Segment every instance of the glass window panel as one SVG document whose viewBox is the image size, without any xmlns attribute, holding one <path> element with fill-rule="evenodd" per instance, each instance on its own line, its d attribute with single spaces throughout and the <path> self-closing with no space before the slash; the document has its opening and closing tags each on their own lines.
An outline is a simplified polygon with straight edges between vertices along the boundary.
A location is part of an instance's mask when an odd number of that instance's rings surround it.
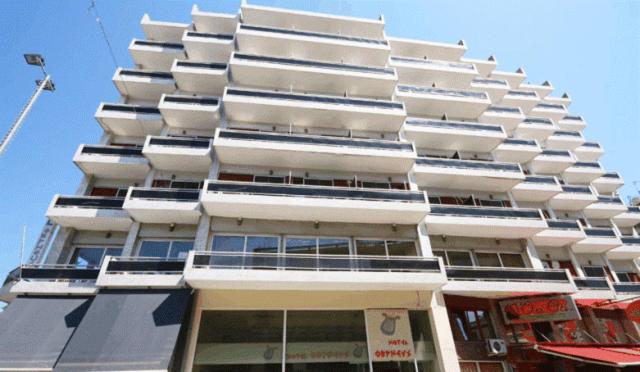
<svg viewBox="0 0 640 372">
<path fill-rule="evenodd" d="M 105 257 L 106 255 L 113 256 L 121 256 L 123 251 L 123 248 L 107 248 L 106 250 Z"/>
<path fill-rule="evenodd" d="M 385 240 L 356 240 L 356 247 L 357 255 L 369 255 L 382 256 L 386 256 Z"/>
<path fill-rule="evenodd" d="M 455 311 L 457 312 L 452 313 L 454 326 L 455 326 L 454 333 L 454 339 L 458 341 L 469 341 L 470 339 L 466 327 L 464 316 L 463 312 L 459 312 Z"/>
<path fill-rule="evenodd" d="M 387 241 L 388 256 L 411 256 L 413 257 L 418 256 L 417 253 L 416 245 L 414 241 Z"/>
<path fill-rule="evenodd" d="M 168 254 L 170 245 L 170 241 L 143 241 L 141 244 L 140 250 L 138 255 L 141 257 L 153 257 L 166 258 Z"/>
<path fill-rule="evenodd" d="M 628 273 L 618 272 L 616 272 L 617 275 L 620 282 L 632 282 L 632 281 Z"/>
<path fill-rule="evenodd" d="M 171 186 L 172 188 L 179 189 L 199 189 L 200 187 L 200 183 L 195 181 L 172 181 Z"/>
<path fill-rule="evenodd" d="M 525 264 L 522 255 L 520 254 L 501 253 L 500 256 L 504 267 L 516 267 L 521 268 L 525 267 Z"/>
<path fill-rule="evenodd" d="M 465 311 L 465 314 L 468 327 L 467 329 L 470 340 L 477 341 L 482 340 L 478 320 L 475 311 Z"/>
<path fill-rule="evenodd" d="M 441 257 L 445 265 L 449 265 L 445 252 L 441 250 L 435 250 L 432 252 L 434 257 Z"/>
<path fill-rule="evenodd" d="M 418 367 L 418 372 L 433 372 L 437 370 L 437 359 L 432 334 L 428 312 L 425 310 L 409 310 L 409 316 L 412 335 Z"/>
<path fill-rule="evenodd" d="M 287 238 L 285 252 L 288 254 L 316 254 L 316 238 Z"/>
<path fill-rule="evenodd" d="M 189 251 L 193 249 L 193 245 L 194 245 L 193 241 L 174 241 L 171 246 L 171 250 L 169 256 L 170 258 L 174 258 L 185 259 L 187 256 Z"/>
<path fill-rule="evenodd" d="M 500 260 L 497 253 L 489 253 L 477 252 L 476 255 L 477 261 L 479 266 L 488 267 L 501 267 Z"/>
<path fill-rule="evenodd" d="M 490 317 L 489 313 L 481 310 L 477 310 L 476 313 L 479 324 L 482 330 L 483 337 L 486 339 L 489 338 L 495 338 L 495 333 L 491 324 Z"/>
<path fill-rule="evenodd" d="M 86 248 L 76 248 L 70 262 L 70 264 L 74 265 L 78 267 L 89 267 L 100 266 L 104 252 L 104 248 Z"/>
<path fill-rule="evenodd" d="M 333 186 L 333 181 L 331 180 L 313 179 L 305 178 L 304 180 L 304 184 L 308 185 L 323 186 Z"/>
<path fill-rule="evenodd" d="M 449 260 L 449 264 L 453 266 L 474 266 L 471 259 L 470 252 L 460 251 L 447 251 L 447 255 Z"/>
<path fill-rule="evenodd" d="M 276 237 L 252 236 L 247 237 L 246 252 L 249 253 L 278 253 L 278 238 Z"/>
<path fill-rule="evenodd" d="M 215 235 L 212 244 L 212 251 L 217 252 L 243 252 L 244 250 L 245 236 L 233 236 Z"/>
<path fill-rule="evenodd" d="M 349 255 L 349 239 L 338 239 L 324 238 L 320 238 L 318 242 L 319 254 L 345 255 Z"/>
</svg>

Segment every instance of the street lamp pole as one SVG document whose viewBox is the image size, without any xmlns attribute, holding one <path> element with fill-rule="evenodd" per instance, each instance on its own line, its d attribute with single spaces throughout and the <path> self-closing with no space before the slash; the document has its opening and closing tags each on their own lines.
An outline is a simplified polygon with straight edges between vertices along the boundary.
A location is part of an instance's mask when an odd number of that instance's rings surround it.
<svg viewBox="0 0 640 372">
<path fill-rule="evenodd" d="M 32 107 L 40 95 L 44 90 L 53 91 L 55 90 L 55 86 L 52 81 L 49 74 L 46 72 L 44 58 L 38 54 L 25 54 L 24 56 L 27 64 L 39 66 L 43 72 L 44 78 L 36 80 L 36 89 L 23 108 L 16 119 L 0 142 L 0 156 L 5 152 L 10 142 L 16 135 L 23 123 Z"/>
</svg>

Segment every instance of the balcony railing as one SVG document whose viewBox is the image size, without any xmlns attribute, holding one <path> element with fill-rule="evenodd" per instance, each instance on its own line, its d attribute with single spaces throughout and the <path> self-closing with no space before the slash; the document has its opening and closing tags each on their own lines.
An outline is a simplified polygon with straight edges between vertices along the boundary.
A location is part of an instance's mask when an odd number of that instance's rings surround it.
<svg viewBox="0 0 640 372">
<path fill-rule="evenodd" d="M 564 105 L 560 104 L 543 103 L 539 103 L 539 104 L 535 106 L 538 108 L 548 109 L 557 110 L 565 110 L 565 109 Z"/>
<path fill-rule="evenodd" d="M 413 118 L 407 118 L 404 124 L 410 125 L 427 127 L 440 128 L 459 130 L 486 131 L 503 133 L 502 127 L 498 125 L 482 124 L 478 123 L 458 122 L 446 120 L 425 119 Z"/>
<path fill-rule="evenodd" d="M 79 208 L 102 209 L 121 209 L 124 202 L 124 198 L 112 197 L 83 196 L 59 196 L 55 203 L 55 207 Z"/>
<path fill-rule="evenodd" d="M 386 257 L 374 256 L 326 255 L 292 254 L 266 253 L 205 252 L 195 252 L 193 260 L 193 269 L 219 269 L 250 270 L 335 271 L 374 272 L 428 272 L 437 273 L 441 271 L 437 258 L 393 256 Z"/>
<path fill-rule="evenodd" d="M 119 73 L 120 76 L 126 76 L 145 77 L 159 79 L 173 80 L 173 75 L 168 72 L 160 72 L 144 71 L 138 70 L 122 69 Z"/>
<path fill-rule="evenodd" d="M 562 191 L 566 193 L 581 194 L 592 194 L 590 187 L 586 186 L 565 185 L 562 185 Z"/>
<path fill-rule="evenodd" d="M 183 50 L 184 46 L 180 43 L 161 42 L 159 41 L 139 40 L 135 40 L 134 43 L 135 45 L 144 46 L 160 47 L 170 49 L 174 49 Z"/>
<path fill-rule="evenodd" d="M 160 114 L 160 110 L 156 107 L 150 106 L 146 106 L 127 104 L 103 104 L 102 111 L 112 111 L 129 113 L 140 114 Z"/>
<path fill-rule="evenodd" d="M 582 144 L 582 146 L 587 147 L 597 148 L 601 148 L 601 145 L 599 143 L 593 142 L 586 142 Z"/>
<path fill-rule="evenodd" d="M 224 138 L 242 140 L 293 143 L 300 144 L 325 145 L 345 147 L 368 148 L 374 149 L 393 150 L 413 152 L 413 146 L 411 143 L 394 141 L 359 139 L 306 135 L 270 133 L 233 130 L 221 130 L 219 133 L 219 138 Z"/>
<path fill-rule="evenodd" d="M 582 138 L 580 137 L 582 137 L 581 133 L 574 131 L 556 131 L 552 134 L 555 136 L 574 137 Z"/>
<path fill-rule="evenodd" d="M 446 67 L 462 69 L 469 70 L 473 71 L 475 68 L 473 64 L 469 63 L 465 63 L 453 62 L 437 60 L 426 59 L 416 58 L 404 57 L 390 56 L 391 60 L 394 61 L 413 63 L 428 65 L 432 65 Z"/>
<path fill-rule="evenodd" d="M 574 282 L 577 288 L 581 290 L 609 290 L 610 288 L 609 283 L 606 278 L 594 277 L 589 277 L 585 278 L 574 278 Z"/>
<path fill-rule="evenodd" d="M 542 282 L 571 282 L 565 270 L 542 269 L 524 268 L 506 268 L 484 267 L 448 266 L 446 266 L 447 279 L 457 281 L 461 280 L 468 281 L 494 281 L 517 282 L 529 281 Z"/>
<path fill-rule="evenodd" d="M 471 82 L 474 83 L 489 85 L 495 85 L 508 86 L 508 82 L 506 80 L 498 79 L 480 78 L 476 78 Z"/>
<path fill-rule="evenodd" d="M 640 283 L 613 283 L 614 290 L 618 293 L 625 293 L 640 294 Z"/>
<path fill-rule="evenodd" d="M 389 45 L 386 40 L 357 37 L 353 37 L 334 34 L 301 31 L 268 27 L 255 26 L 244 24 L 240 24 L 240 29 L 243 30 L 254 31 L 283 34 L 312 37 L 347 41 L 381 45 Z"/>
<path fill-rule="evenodd" d="M 516 114 L 520 114 L 521 110 L 520 109 L 516 107 L 496 106 L 490 106 L 484 111 L 488 112 L 503 113 Z"/>
<path fill-rule="evenodd" d="M 512 138 L 508 138 L 503 141 L 503 144 L 510 145 L 528 146 L 532 146 L 537 147 L 537 142 L 534 140 L 516 139 Z"/>
<path fill-rule="evenodd" d="M 175 66 L 181 67 L 194 68 L 198 68 L 216 70 L 224 70 L 228 67 L 226 63 L 208 63 L 188 61 L 177 61 Z"/>
<path fill-rule="evenodd" d="M 606 178 L 619 179 L 621 178 L 619 174 L 620 173 L 614 172 L 608 172 L 602 175 L 602 177 Z"/>
<path fill-rule="evenodd" d="M 378 107 L 390 109 L 404 109 L 403 103 L 389 101 L 361 99 L 345 98 L 329 96 L 310 95 L 291 93 L 267 91 L 255 90 L 249 90 L 234 88 L 228 88 L 225 94 L 232 95 L 249 97 L 277 99 L 296 101 L 310 102 L 345 105 L 371 107 Z"/>
<path fill-rule="evenodd" d="M 225 34 L 206 33 L 200 32 L 188 31 L 186 35 L 186 36 L 191 37 L 198 37 L 210 39 L 229 40 L 233 40 L 234 36 L 235 35 Z"/>
<path fill-rule="evenodd" d="M 626 236 L 622 236 L 621 239 L 622 243 L 626 245 L 640 245 L 640 237 Z"/>
<path fill-rule="evenodd" d="M 505 218 L 510 219 L 542 219 L 542 215 L 539 209 L 522 209 L 476 206 L 433 205 L 432 203 L 430 213 L 432 215 L 440 215 L 462 217 L 498 218 L 501 219 Z"/>
<path fill-rule="evenodd" d="M 149 140 L 149 145 L 158 146 L 176 147 L 199 148 L 205 149 L 210 147 L 210 140 L 189 138 L 171 137 L 151 137 Z"/>
<path fill-rule="evenodd" d="M 555 185 L 559 183 L 558 182 L 556 178 L 551 176 L 526 176 L 524 181 L 525 183 L 546 184 L 551 184 Z"/>
<path fill-rule="evenodd" d="M 565 120 L 581 121 L 585 120 L 581 117 L 583 116 L 573 115 L 567 115 L 562 119 Z"/>
<path fill-rule="evenodd" d="M 198 105 L 204 105 L 215 106 L 219 104 L 219 100 L 215 98 L 194 97 L 186 96 L 166 95 L 163 100 L 165 102 L 185 104 Z"/>
<path fill-rule="evenodd" d="M 580 226 L 577 221 L 573 220 L 563 220 L 553 219 L 549 219 L 546 221 L 550 229 L 559 230 L 581 230 Z"/>
<path fill-rule="evenodd" d="M 523 91 L 515 90 L 511 90 L 507 92 L 507 95 L 515 96 L 530 97 L 537 98 L 537 93 L 533 91 Z"/>
<path fill-rule="evenodd" d="M 260 62 L 273 63 L 292 66 L 313 67 L 346 71 L 362 72 L 369 73 L 389 75 L 395 75 L 395 69 L 391 68 L 374 67 L 344 64 L 321 62 L 315 61 L 294 59 L 263 56 L 235 53 L 232 59 L 243 60 L 253 62 Z"/>
<path fill-rule="evenodd" d="M 598 203 L 615 204 L 623 204 L 623 201 L 617 196 L 602 196 L 602 195 L 597 197 L 598 201 Z"/>
<path fill-rule="evenodd" d="M 599 169 L 601 168 L 599 163 L 595 162 L 577 162 L 572 166 L 576 167 L 585 168 L 590 168 Z"/>
<path fill-rule="evenodd" d="M 189 202 L 195 202 L 199 200 L 200 190 L 188 189 L 171 189 L 149 188 L 133 188 L 130 193 L 130 198 L 135 199 L 158 200 L 166 201 Z"/>
<path fill-rule="evenodd" d="M 74 265 L 40 264 L 42 265 L 23 265 L 21 269 L 21 279 L 29 281 L 92 281 L 97 279 L 99 272 L 99 267 L 78 267 Z"/>
<path fill-rule="evenodd" d="M 528 117 L 522 122 L 528 124 L 546 125 L 553 126 L 553 121 L 549 119 L 545 118 L 533 117 Z"/>
<path fill-rule="evenodd" d="M 423 157 L 419 157 L 415 160 L 417 165 L 425 165 L 429 166 L 450 168 L 469 169 L 478 169 L 511 172 L 522 172 L 518 163 L 502 163 L 491 161 L 462 160 L 454 159 L 435 158 Z"/>
<path fill-rule="evenodd" d="M 487 94 L 483 92 L 479 92 L 458 90 L 444 89 L 428 87 L 418 86 L 398 85 L 397 87 L 398 91 L 403 92 L 415 93 L 422 94 L 429 94 L 452 97 L 464 98 L 488 99 Z"/>
<path fill-rule="evenodd" d="M 138 157 L 142 156 L 142 147 L 124 146 L 110 146 L 88 145 L 83 145 L 81 152 L 82 154 L 95 155 L 104 155 L 125 156 Z"/>
<path fill-rule="evenodd" d="M 104 272 L 110 275 L 127 274 L 160 275 L 174 275 L 183 273 L 185 265 L 185 259 L 174 259 L 145 257 L 111 257 Z"/>
<path fill-rule="evenodd" d="M 362 200 L 396 202 L 419 203 L 426 203 L 426 199 L 423 192 L 411 191 L 396 191 L 357 189 L 338 187 L 307 186 L 279 184 L 280 185 L 258 183 L 217 181 L 209 181 L 207 191 L 212 192 L 239 194 L 268 195 L 273 196 L 341 199 Z"/>
<path fill-rule="evenodd" d="M 554 156 L 566 157 L 571 158 L 571 155 L 569 151 L 563 150 L 550 150 L 546 149 L 541 152 L 541 155 Z"/>
<path fill-rule="evenodd" d="M 584 230 L 585 234 L 589 237 L 604 238 L 616 238 L 617 236 L 615 232 L 612 228 L 584 228 Z"/>
</svg>

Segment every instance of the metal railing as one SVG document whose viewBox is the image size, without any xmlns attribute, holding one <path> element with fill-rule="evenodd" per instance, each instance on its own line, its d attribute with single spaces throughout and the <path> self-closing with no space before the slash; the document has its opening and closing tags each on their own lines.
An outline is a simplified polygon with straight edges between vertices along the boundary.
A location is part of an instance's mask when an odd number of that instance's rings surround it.
<svg viewBox="0 0 640 372">
<path fill-rule="evenodd" d="M 125 198 L 117 197 L 82 196 L 59 196 L 56 200 L 55 207 L 76 208 L 103 209 L 121 209 Z"/>
<path fill-rule="evenodd" d="M 516 114 L 522 114 L 522 111 L 517 107 L 497 106 L 490 106 L 484 111 L 489 112 L 505 113 Z"/>
<path fill-rule="evenodd" d="M 609 283 L 607 279 L 602 277 L 587 277 L 583 278 L 574 278 L 574 282 L 577 288 L 581 290 L 610 290 L 611 288 Z"/>
<path fill-rule="evenodd" d="M 585 120 L 581 117 L 583 116 L 575 115 L 565 115 L 562 120 L 568 120 L 579 121 L 583 121 Z"/>
<path fill-rule="evenodd" d="M 507 95 L 516 96 L 529 97 L 538 98 L 538 96 L 536 92 L 534 91 L 525 91 L 515 90 L 511 90 L 507 92 Z"/>
<path fill-rule="evenodd" d="M 581 145 L 585 147 L 601 148 L 601 145 L 599 143 L 595 142 L 586 142 Z"/>
<path fill-rule="evenodd" d="M 582 136 L 583 135 L 579 132 L 573 131 L 556 131 L 552 134 L 555 136 L 572 137 L 576 137 L 581 138 Z"/>
<path fill-rule="evenodd" d="M 621 236 L 620 238 L 623 244 L 628 245 L 640 245 L 640 237 L 628 236 Z"/>
<path fill-rule="evenodd" d="M 146 71 L 138 70 L 126 69 L 122 69 L 119 73 L 120 76 L 126 76 L 145 77 L 161 79 L 168 80 L 173 80 L 173 75 L 169 72 Z"/>
<path fill-rule="evenodd" d="M 499 79 L 479 78 L 474 78 L 472 82 L 473 83 L 484 84 L 488 85 L 491 84 L 495 85 L 508 86 L 508 82 L 505 80 Z"/>
<path fill-rule="evenodd" d="M 21 270 L 21 279 L 28 281 L 92 281 L 96 280 L 99 274 L 99 267 L 79 267 L 75 265 L 49 264 L 30 265 L 22 265 Z"/>
<path fill-rule="evenodd" d="M 640 294 L 640 283 L 612 283 L 614 290 L 618 293 L 627 293 Z"/>
<path fill-rule="evenodd" d="M 149 106 L 145 106 L 129 104 L 103 104 L 101 111 L 112 111 L 132 113 L 139 114 L 145 114 L 160 115 L 160 111 L 157 107 Z"/>
<path fill-rule="evenodd" d="M 525 176 L 525 178 L 524 182 L 526 183 L 547 184 L 559 185 L 557 178 L 552 176 Z"/>
<path fill-rule="evenodd" d="M 227 68 L 227 64 L 225 63 L 206 63 L 202 62 L 184 61 L 176 61 L 176 66 L 181 67 L 194 68 L 198 68 L 218 70 L 226 70 Z"/>
<path fill-rule="evenodd" d="M 164 102 L 184 104 L 199 105 L 217 106 L 219 104 L 219 100 L 217 98 L 203 97 L 186 96 L 176 95 L 165 95 L 162 101 Z"/>
<path fill-rule="evenodd" d="M 394 75 L 396 70 L 392 68 L 364 66 L 347 64 L 322 62 L 316 61 L 295 59 L 264 56 L 244 54 L 235 52 L 232 59 L 243 60 L 255 62 L 262 62 L 296 66 L 313 67 L 360 72 L 372 73 L 388 75 Z"/>
<path fill-rule="evenodd" d="M 612 228 L 584 228 L 583 230 L 588 237 L 599 237 L 612 238 L 616 238 L 617 236 L 615 232 Z"/>
<path fill-rule="evenodd" d="M 581 230 L 581 228 L 578 222 L 574 220 L 567 220 L 551 219 L 547 219 L 546 221 L 550 229 L 561 230 Z"/>
<path fill-rule="evenodd" d="M 199 201 L 200 189 L 174 189 L 152 188 L 132 188 L 129 199 L 138 199 L 153 200 L 166 201 L 189 202 L 195 202 Z"/>
<path fill-rule="evenodd" d="M 262 195 L 290 197 L 298 197 L 359 200 L 416 203 L 426 203 L 426 199 L 424 193 L 420 191 L 388 190 L 374 190 L 358 188 L 335 187 L 323 186 L 311 186 L 280 184 L 257 183 L 245 182 L 217 181 L 208 181 L 207 192 L 235 194 Z"/>
<path fill-rule="evenodd" d="M 620 173 L 614 172 L 608 172 L 604 174 L 600 177 L 608 178 L 612 178 L 619 179 L 621 178 L 619 174 Z"/>
<path fill-rule="evenodd" d="M 234 39 L 234 35 L 230 34 L 224 34 L 206 33 L 202 32 L 188 31 L 186 35 L 186 36 L 191 37 L 197 37 L 213 39 L 228 40 L 230 41 Z"/>
<path fill-rule="evenodd" d="M 280 270 L 331 271 L 378 272 L 421 272 L 440 273 L 441 269 L 437 258 L 429 257 L 381 256 L 324 255 L 298 254 L 265 253 L 207 252 L 194 252 L 193 269 L 225 269 L 248 270 Z"/>
<path fill-rule="evenodd" d="M 429 65 L 433 65 L 446 67 L 455 68 L 475 71 L 475 66 L 471 63 L 450 62 L 450 61 L 437 60 L 418 58 L 404 57 L 392 56 L 389 58 L 393 61 L 413 63 Z"/>
<path fill-rule="evenodd" d="M 397 90 L 401 92 L 417 93 L 422 94 L 431 94 L 451 97 L 466 98 L 488 99 L 487 93 L 483 92 L 479 92 L 459 90 L 436 88 L 420 86 L 398 85 Z"/>
<path fill-rule="evenodd" d="M 358 37 L 354 37 L 332 34 L 314 32 L 298 31 L 294 30 L 269 27 L 256 26 L 244 24 L 240 24 L 240 30 L 244 30 L 264 32 L 286 34 L 301 36 L 315 37 L 356 42 L 371 44 L 388 45 L 387 40 L 377 39 L 373 39 Z"/>
<path fill-rule="evenodd" d="M 548 125 L 553 126 L 553 121 L 547 118 L 532 117 L 528 117 L 522 122 L 524 123 L 533 124 L 537 124 Z"/>
<path fill-rule="evenodd" d="M 540 209 L 510 208 L 491 207 L 479 206 L 438 205 L 431 204 L 430 215 L 442 215 L 462 217 L 504 218 L 513 219 L 531 219 L 542 220 L 543 218 Z"/>
<path fill-rule="evenodd" d="M 100 145 L 83 145 L 81 151 L 82 154 L 95 155 L 109 155 L 124 156 L 139 157 L 143 156 L 142 151 L 142 147 L 136 146 L 116 146 L 110 145 L 106 146 Z"/>
<path fill-rule="evenodd" d="M 577 167 L 584 168 L 588 168 L 601 169 L 601 167 L 599 163 L 595 162 L 577 162 L 572 166 Z"/>
<path fill-rule="evenodd" d="M 158 41 L 142 40 L 135 40 L 133 45 L 159 47 L 171 49 L 176 49 L 183 50 L 184 48 L 183 44 L 179 43 L 162 42 Z"/>
<path fill-rule="evenodd" d="M 494 281 L 517 282 L 528 282 L 532 281 L 541 282 L 551 282 L 570 283 L 570 279 L 565 269 L 545 269 L 523 268 L 507 268 L 485 267 L 453 266 L 446 266 L 447 279 L 457 281 L 461 280 L 468 281 Z"/>
<path fill-rule="evenodd" d="M 571 155 L 569 151 L 563 150 L 552 150 L 546 149 L 541 152 L 541 155 L 552 156 L 558 156 L 571 158 Z"/>
<path fill-rule="evenodd" d="M 152 146 L 182 147 L 190 148 L 194 148 L 205 149 L 210 147 L 212 141 L 208 140 L 191 138 L 171 137 L 154 137 L 149 137 L 149 145 Z"/>
<path fill-rule="evenodd" d="M 455 129 L 462 130 L 485 131 L 497 132 L 504 133 L 502 126 L 498 125 L 464 122 L 460 122 L 445 120 L 428 119 L 414 118 L 408 118 L 405 120 L 405 124 L 410 125 L 440 128 Z"/>
<path fill-rule="evenodd" d="M 615 204 L 623 204 L 623 201 L 617 196 L 606 196 L 600 195 L 596 198 L 598 199 L 598 203 Z"/>
<path fill-rule="evenodd" d="M 561 104 L 541 103 L 540 103 L 536 105 L 536 108 L 550 109 L 555 110 L 566 110 L 565 106 Z"/>
<path fill-rule="evenodd" d="M 111 256 L 106 263 L 105 274 L 112 275 L 132 274 L 147 275 L 178 275 L 183 273 L 185 265 L 185 259 L 171 258 L 139 257 L 117 257 Z"/>
<path fill-rule="evenodd" d="M 583 194 L 592 194 L 592 191 L 589 186 L 571 185 L 562 185 L 562 191 L 566 193 Z"/>
<path fill-rule="evenodd" d="M 439 158 L 421 157 L 416 158 L 416 165 L 423 165 L 439 167 L 466 169 L 479 169 L 522 173 L 522 171 L 519 164 L 515 163 L 503 163 L 491 161 L 464 160 Z"/>
<path fill-rule="evenodd" d="M 511 138 L 506 138 L 503 142 L 502 144 L 509 145 L 531 146 L 533 146 L 537 147 L 538 145 L 536 141 L 534 140 L 519 139 Z"/>
</svg>

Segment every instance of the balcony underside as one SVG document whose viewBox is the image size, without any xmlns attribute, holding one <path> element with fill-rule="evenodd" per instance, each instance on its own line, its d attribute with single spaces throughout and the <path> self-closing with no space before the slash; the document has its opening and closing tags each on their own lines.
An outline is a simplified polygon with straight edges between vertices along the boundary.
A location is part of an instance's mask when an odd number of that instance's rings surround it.
<svg viewBox="0 0 640 372">
<path fill-rule="evenodd" d="M 87 175 L 92 175 L 99 178 L 116 179 L 144 179 L 150 168 L 148 160 L 140 156 L 120 156 L 93 154 L 85 154 L 77 152 L 73 160 L 76 165 Z"/>
<path fill-rule="evenodd" d="M 189 129 L 214 130 L 218 125 L 220 120 L 219 105 L 200 105 L 169 102 L 162 100 L 158 106 L 167 125 L 177 128 Z"/>
<path fill-rule="evenodd" d="M 588 236 L 584 239 L 575 243 L 571 246 L 572 250 L 576 253 L 594 253 L 599 254 L 604 253 L 610 250 L 621 246 L 622 244 L 620 239 L 616 237 L 600 237 L 590 236 L 586 235 Z"/>
<path fill-rule="evenodd" d="M 447 150 L 461 150 L 473 152 L 489 152 L 495 148 L 507 137 L 503 132 L 499 131 L 465 130 L 466 129 L 444 128 L 405 124 L 404 131 L 406 139 L 415 143 L 418 148 L 438 149 Z"/>
<path fill-rule="evenodd" d="M 581 210 L 597 201 L 597 197 L 593 194 L 581 193 L 562 192 L 550 199 L 550 205 L 556 210 L 564 210 L 577 211 Z"/>
<path fill-rule="evenodd" d="M 431 86 L 435 83 L 435 86 L 456 89 L 468 89 L 472 81 L 478 74 L 474 67 L 473 69 L 458 68 L 420 63 L 420 61 L 416 61 L 415 63 L 402 61 L 396 61 L 392 59 L 390 65 L 396 68 L 398 75 L 398 83 L 413 84 L 423 86 Z"/>
<path fill-rule="evenodd" d="M 564 118 L 567 114 L 567 110 L 545 109 L 547 108 L 534 107 L 530 112 L 532 116 L 542 117 L 550 119 L 556 122 Z"/>
<path fill-rule="evenodd" d="M 446 114 L 449 117 L 463 119 L 476 119 L 491 103 L 488 98 L 484 99 L 461 97 L 452 97 L 443 95 L 415 93 L 399 91 L 396 91 L 396 98 L 404 103 L 408 114 L 420 116 L 433 116 L 440 117 Z M 494 121 L 491 124 L 501 124 Z"/>
<path fill-rule="evenodd" d="M 471 280 L 449 280 L 442 290 L 445 294 L 485 298 L 504 298 L 513 297 L 515 292 L 519 295 L 547 293 L 551 294 L 556 293 L 573 293 L 576 289 L 574 285 L 570 282 L 546 282 L 524 281 L 497 281 L 479 280 L 475 281 Z"/>
<path fill-rule="evenodd" d="M 11 294 L 18 295 L 48 295 L 46 296 L 57 295 L 86 296 L 95 295 L 98 291 L 95 281 L 90 281 L 38 280 L 20 280 L 14 284 L 10 291 Z"/>
<path fill-rule="evenodd" d="M 606 254 L 609 259 L 620 260 L 631 260 L 635 259 L 640 258 L 640 245 L 636 244 L 625 244 L 623 245 L 608 251 Z"/>
<path fill-rule="evenodd" d="M 585 233 L 581 230 L 571 230 L 551 229 L 547 229 L 535 235 L 532 239 L 536 246 L 555 247 L 560 247 L 572 244 L 586 238 Z"/>
<path fill-rule="evenodd" d="M 604 203 L 595 201 L 597 202 L 591 204 L 585 208 L 583 212 L 587 218 L 596 219 L 610 219 L 616 216 L 621 215 L 627 212 L 627 208 L 624 204 L 620 203 Z"/>
<path fill-rule="evenodd" d="M 187 172 L 191 172 L 208 173 L 212 163 L 212 153 L 211 148 L 198 148 L 163 146 L 157 146 L 151 145 L 144 148 L 143 152 L 155 169 L 164 170 L 171 170 Z"/>
<path fill-rule="evenodd" d="M 600 147 L 581 146 L 576 148 L 573 152 L 578 160 L 582 162 L 596 162 L 604 154 L 604 150 Z"/>
<path fill-rule="evenodd" d="M 506 94 L 500 103 L 500 105 L 511 107 L 519 107 L 524 114 L 528 114 L 539 102 L 539 98 L 535 97 L 523 97 Z"/>
<path fill-rule="evenodd" d="M 217 62 L 228 62 L 231 54 L 234 48 L 233 40 L 221 39 L 216 39 L 203 37 L 189 36 L 186 31 L 181 41 L 190 60 L 198 61 Z"/>
<path fill-rule="evenodd" d="M 436 215 L 429 214 L 425 219 L 427 230 L 430 235 L 440 235 L 512 239 L 523 238 L 529 238 L 546 229 L 547 225 L 544 220 L 524 219 L 496 218 L 470 217 Z"/>
<path fill-rule="evenodd" d="M 544 202 L 549 200 L 562 191 L 562 190 L 559 184 L 550 184 L 521 182 L 512 188 L 511 192 L 516 201 L 539 202 Z"/>
<path fill-rule="evenodd" d="M 414 172 L 417 184 L 424 187 L 435 188 L 471 190 L 501 192 L 505 192 L 512 189 L 514 186 L 524 180 L 524 176 L 521 172 L 509 171 L 468 169 L 464 168 L 448 168 L 417 164 L 414 168 Z"/>
<path fill-rule="evenodd" d="M 544 154 L 540 154 L 531 161 L 531 167 L 533 171 L 537 174 L 560 174 L 574 163 L 575 161 L 568 157 L 550 156 Z"/>
<path fill-rule="evenodd" d="M 70 227 L 79 230 L 104 231 L 128 231 L 133 222 L 126 211 L 118 209 L 82 208 L 50 206 L 46 214 L 48 218 L 63 227 Z"/>
<path fill-rule="evenodd" d="M 588 184 L 592 181 L 600 177 L 604 174 L 603 170 L 599 168 L 591 168 L 571 166 L 566 169 L 563 174 L 563 177 L 566 182 L 570 184 Z"/>
<path fill-rule="evenodd" d="M 632 212 L 627 210 L 613 217 L 614 223 L 615 221 L 616 226 L 621 227 L 629 227 L 634 226 L 640 223 L 640 211 Z"/>
<path fill-rule="evenodd" d="M 541 150 L 539 146 L 532 146 L 514 145 L 507 143 L 503 143 L 496 147 L 493 151 L 493 155 L 495 156 L 495 160 L 503 162 L 518 163 L 522 164 L 528 162 L 536 156 L 540 154 L 542 150 Z"/>
<path fill-rule="evenodd" d="M 201 215 L 200 207 L 198 201 L 189 202 L 164 200 L 138 199 L 127 198 L 124 203 L 123 207 L 135 221 L 145 223 L 172 224 L 197 224 Z"/>
<path fill-rule="evenodd" d="M 581 137 L 566 136 L 550 135 L 546 140 L 547 147 L 551 149 L 560 150 L 574 150 L 580 146 L 584 143 L 584 139 Z"/>
<path fill-rule="evenodd" d="M 553 125 L 539 124 L 527 122 L 522 122 L 516 127 L 514 134 L 515 137 L 525 139 L 532 140 L 536 140 L 540 142 L 543 142 L 557 130 Z"/>
<path fill-rule="evenodd" d="M 104 130 L 118 136 L 143 137 L 147 135 L 155 135 L 160 133 L 164 123 L 160 114 L 149 114 L 122 112 L 118 112 L 99 109 L 95 115 L 96 119 Z"/>
<path fill-rule="evenodd" d="M 172 93 L 175 89 L 175 84 L 173 79 L 163 79 L 138 76 L 117 75 L 112 79 L 115 85 L 121 95 L 136 99 L 148 101 L 158 101 L 163 94 Z"/>
<path fill-rule="evenodd" d="M 185 59 L 185 55 L 183 50 L 179 50 L 168 48 L 144 46 L 138 46 L 134 45 L 129 47 L 129 51 L 134 62 L 138 66 L 143 69 L 158 71 L 169 71 L 175 59 Z"/>
<path fill-rule="evenodd" d="M 200 94 L 220 96 L 223 94 L 225 88 L 228 83 L 228 71 L 226 68 L 222 69 L 216 69 L 181 66 L 174 63 L 171 69 L 171 73 L 173 74 L 176 84 L 180 90 Z"/>
<path fill-rule="evenodd" d="M 624 181 L 620 178 L 599 177 L 592 181 L 592 186 L 601 194 L 607 194 L 612 193 L 619 189 L 620 187 L 624 185 Z"/>
<path fill-rule="evenodd" d="M 482 123 L 494 124 L 498 124 L 503 126 L 504 130 L 509 134 L 513 132 L 516 128 L 525 118 L 524 114 L 511 113 L 503 113 L 491 111 L 485 111 L 478 117 L 478 121 Z"/>
</svg>

